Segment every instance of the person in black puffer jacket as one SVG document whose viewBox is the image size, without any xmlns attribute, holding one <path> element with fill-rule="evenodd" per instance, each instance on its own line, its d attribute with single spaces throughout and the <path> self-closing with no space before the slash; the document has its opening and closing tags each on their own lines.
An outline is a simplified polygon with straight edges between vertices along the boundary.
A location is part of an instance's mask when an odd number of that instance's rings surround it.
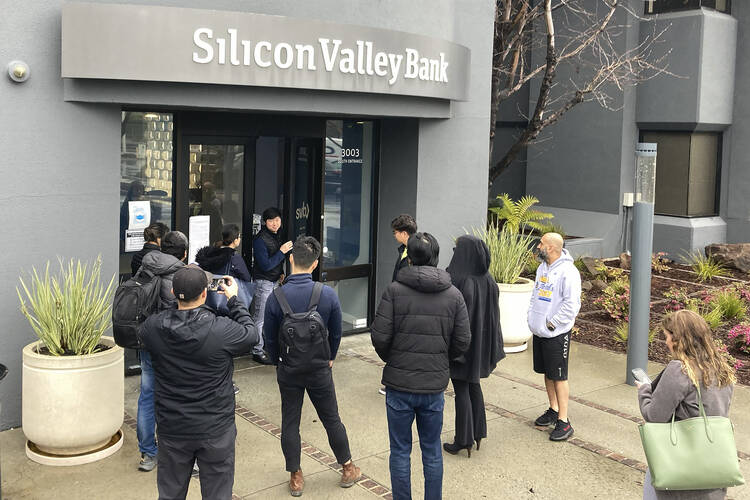
<svg viewBox="0 0 750 500">
<path fill-rule="evenodd" d="M 451 283 L 450 274 L 435 267 L 438 263 L 439 245 L 431 234 L 418 232 L 410 237 L 407 244 L 407 256 L 411 265 L 399 272 L 396 280 L 387 287 L 378 306 L 375 320 L 371 328 L 371 339 L 378 355 L 386 364 L 381 382 L 386 386 L 386 404 L 390 443 L 390 470 L 394 498 L 410 498 L 411 492 L 410 475 L 411 427 L 416 415 L 421 448 L 425 482 L 425 499 L 438 499 L 442 497 L 442 480 L 443 470 L 440 437 L 442 427 L 444 394 L 450 375 L 449 361 L 460 357 L 468 349 L 471 338 L 468 315 L 463 295 Z"/>
<path fill-rule="evenodd" d="M 235 251 L 241 242 L 240 227 L 236 224 L 225 224 L 222 229 L 222 239 L 213 246 L 207 246 L 199 249 L 196 255 L 196 262 L 202 269 L 216 275 L 228 275 L 233 277 L 238 284 L 239 288 L 238 298 L 244 303 L 246 307 L 250 308 L 252 297 L 252 291 L 249 287 L 252 280 L 250 273 L 242 256 Z M 221 311 L 224 315 L 228 312 L 225 299 L 221 305 Z M 207 304 L 217 309 L 216 305 L 207 302 Z"/>
</svg>

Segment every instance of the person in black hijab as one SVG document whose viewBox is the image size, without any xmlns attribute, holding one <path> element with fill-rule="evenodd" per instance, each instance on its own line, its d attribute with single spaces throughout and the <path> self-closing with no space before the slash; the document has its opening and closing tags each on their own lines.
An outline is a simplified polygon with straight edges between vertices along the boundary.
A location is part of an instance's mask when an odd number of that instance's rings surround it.
<svg viewBox="0 0 750 500">
<path fill-rule="evenodd" d="M 465 300 L 470 321 L 471 343 L 463 357 L 451 362 L 450 367 L 451 378 L 455 393 L 455 435 L 453 443 L 444 443 L 443 447 L 448 453 L 456 454 L 462 449 L 466 449 L 469 457 L 475 440 L 479 450 L 481 440 L 487 436 L 486 416 L 480 379 L 488 377 L 499 361 L 505 357 L 502 334 L 500 326 L 498 299 L 499 291 L 496 283 L 489 273 L 490 253 L 486 243 L 477 237 L 466 235 L 457 239 L 453 257 L 447 269 L 451 277 L 452 284 L 460 290 Z"/>
</svg>

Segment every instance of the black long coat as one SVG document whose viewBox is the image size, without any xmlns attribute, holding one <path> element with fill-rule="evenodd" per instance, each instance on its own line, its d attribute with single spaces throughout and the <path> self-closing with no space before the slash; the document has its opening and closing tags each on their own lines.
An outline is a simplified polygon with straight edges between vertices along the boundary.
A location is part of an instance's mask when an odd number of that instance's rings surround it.
<svg viewBox="0 0 750 500">
<path fill-rule="evenodd" d="M 471 334 L 471 345 L 462 358 L 451 361 L 450 368 L 451 378 L 476 383 L 482 378 L 488 377 L 496 367 L 498 362 L 505 357 L 502 334 L 499 317 L 498 297 L 499 293 L 497 285 L 489 273 L 490 254 L 486 244 L 482 240 L 470 235 L 458 237 L 451 262 L 447 269 L 451 276 L 452 283 L 459 289 L 464 298 L 469 318 Z"/>
</svg>

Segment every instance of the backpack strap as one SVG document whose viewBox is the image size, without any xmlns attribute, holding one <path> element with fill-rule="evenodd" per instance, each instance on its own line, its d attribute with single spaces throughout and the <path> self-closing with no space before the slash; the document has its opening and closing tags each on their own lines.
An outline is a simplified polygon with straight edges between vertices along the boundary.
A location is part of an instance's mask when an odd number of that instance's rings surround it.
<svg viewBox="0 0 750 500">
<path fill-rule="evenodd" d="M 283 313 L 287 315 L 292 315 L 294 313 L 289 304 L 282 290 L 282 287 L 277 287 L 273 292 L 278 301 Z"/>
<path fill-rule="evenodd" d="M 312 311 L 316 309 L 319 303 L 323 288 L 323 284 L 319 282 L 315 282 L 312 292 L 310 302 L 308 307 L 308 311 Z"/>
</svg>

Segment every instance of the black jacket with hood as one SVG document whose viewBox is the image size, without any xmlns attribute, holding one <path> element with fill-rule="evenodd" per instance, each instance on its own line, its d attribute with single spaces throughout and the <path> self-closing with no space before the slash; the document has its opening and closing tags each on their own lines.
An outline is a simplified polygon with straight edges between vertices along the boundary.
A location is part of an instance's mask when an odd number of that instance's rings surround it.
<svg viewBox="0 0 750 500">
<path fill-rule="evenodd" d="M 235 249 L 228 247 L 207 246 L 200 249 L 196 255 L 196 262 L 203 270 L 208 271 L 214 274 L 224 274 L 228 267 L 228 275 L 242 280 L 248 282 L 252 281 L 250 273 L 244 260 L 241 255 L 237 254 Z"/>
<path fill-rule="evenodd" d="M 141 267 L 148 270 L 160 278 L 160 298 L 157 311 L 160 311 L 176 307 L 176 299 L 172 292 L 172 283 L 174 275 L 180 268 L 186 266 L 183 262 L 171 255 L 158 251 L 152 251 L 143 256 Z"/>
<path fill-rule="evenodd" d="M 445 271 L 431 266 L 412 266 L 400 270 L 396 280 L 387 287 L 378 306 L 375 320 L 371 328 L 371 340 L 378 354 L 386 364 L 383 373 L 382 384 L 396 390 L 414 393 L 436 393 L 444 391 L 448 384 L 449 376 L 449 360 L 458 358 L 467 350 L 471 339 L 468 316 L 463 296 L 451 283 L 450 275 Z"/>
<path fill-rule="evenodd" d="M 148 317 L 140 329 L 141 344 L 150 353 L 155 374 L 154 394 L 156 419 L 159 435 L 175 438 L 200 439 L 216 437 L 227 431 L 234 422 L 235 399 L 232 385 L 233 365 L 233 356 L 246 352 L 259 340 L 258 332 L 246 307 L 235 296 L 228 301 L 230 317 L 217 317 L 213 310 L 204 305 L 188 310 L 171 309 Z"/>
</svg>

